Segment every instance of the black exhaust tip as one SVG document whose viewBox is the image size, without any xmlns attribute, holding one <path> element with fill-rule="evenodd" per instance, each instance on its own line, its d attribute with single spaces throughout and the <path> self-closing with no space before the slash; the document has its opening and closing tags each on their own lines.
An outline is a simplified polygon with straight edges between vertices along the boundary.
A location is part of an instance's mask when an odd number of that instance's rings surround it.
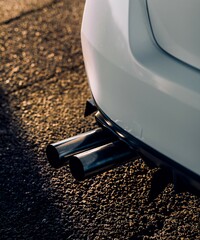
<svg viewBox="0 0 200 240">
<path fill-rule="evenodd" d="M 72 156 L 69 163 L 70 164 L 70 168 L 72 175 L 75 179 L 79 181 L 83 181 L 85 178 L 84 168 L 82 163 L 78 157 L 74 156 Z"/>
<path fill-rule="evenodd" d="M 120 165 L 125 162 L 132 161 L 130 160 L 135 160 L 139 157 L 138 156 L 137 152 L 132 150 L 128 145 L 123 142 L 119 140 L 118 141 L 110 143 L 81 153 L 75 155 L 70 158 L 69 164 L 72 175 L 75 179 L 81 181 L 87 178 L 108 170 Z"/>
<path fill-rule="evenodd" d="M 97 129 L 69 138 L 62 141 L 56 142 L 58 143 L 49 144 L 46 149 L 46 154 L 49 162 L 53 167 L 58 168 L 63 166 L 67 163 L 68 163 L 69 159 L 71 156 L 90 149 L 97 147 L 110 142 L 118 138 L 112 133 L 106 129 L 102 128 L 97 128 Z"/>
<path fill-rule="evenodd" d="M 64 165 L 64 161 L 63 157 L 60 157 L 59 153 L 55 146 L 54 146 L 50 144 L 51 145 L 48 145 L 46 149 L 46 153 L 48 160 L 52 167 L 57 168 L 58 168 Z"/>
</svg>

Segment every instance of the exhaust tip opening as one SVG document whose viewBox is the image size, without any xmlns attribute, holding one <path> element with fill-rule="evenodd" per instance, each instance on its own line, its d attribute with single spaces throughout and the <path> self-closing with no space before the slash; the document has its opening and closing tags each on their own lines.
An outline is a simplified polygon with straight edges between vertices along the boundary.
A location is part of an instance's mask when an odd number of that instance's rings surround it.
<svg viewBox="0 0 200 240">
<path fill-rule="evenodd" d="M 80 158 L 75 157 L 77 156 L 72 156 L 70 159 L 69 164 L 72 176 L 77 180 L 80 181 L 84 180 L 85 178 L 84 170 L 83 165 L 79 159 Z"/>
<path fill-rule="evenodd" d="M 62 161 L 60 160 L 58 152 L 54 146 L 50 145 L 48 145 L 46 149 L 46 152 L 47 158 L 51 166 L 55 168 L 59 168 L 62 164 Z"/>
</svg>

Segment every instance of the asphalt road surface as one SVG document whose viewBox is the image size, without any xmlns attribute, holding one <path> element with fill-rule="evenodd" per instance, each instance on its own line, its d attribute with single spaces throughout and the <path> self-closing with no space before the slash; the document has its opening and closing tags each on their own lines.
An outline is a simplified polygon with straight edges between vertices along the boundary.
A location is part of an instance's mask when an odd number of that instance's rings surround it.
<svg viewBox="0 0 200 240">
<path fill-rule="evenodd" d="M 169 184 L 152 202 L 147 201 L 151 185 L 151 179 L 157 169 L 150 170 L 141 159 L 80 183 L 73 179 L 67 166 L 58 170 L 53 169 L 48 163 L 45 154 L 45 148 L 48 143 L 63 139 L 94 128 L 95 124 L 93 117 L 83 118 L 85 101 L 90 95 L 83 63 L 80 42 L 80 25 L 84 4 L 84 0 L 36 1 L 17 1 L 21 3 L 20 10 L 16 5 L 16 1 L 0 1 L 5 3 L 6 14 L 0 7 L 1 24 L 0 29 L 0 188 L 0 239 L 135 239 L 200 239 L 199 213 L 200 199 L 188 192 L 176 194 L 173 189 L 173 184 Z"/>
</svg>

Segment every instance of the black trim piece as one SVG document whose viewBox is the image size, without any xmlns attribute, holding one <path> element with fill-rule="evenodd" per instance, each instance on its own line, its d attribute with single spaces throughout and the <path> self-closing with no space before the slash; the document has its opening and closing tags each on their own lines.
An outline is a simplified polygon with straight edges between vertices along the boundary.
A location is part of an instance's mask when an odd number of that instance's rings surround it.
<svg viewBox="0 0 200 240">
<path fill-rule="evenodd" d="M 136 138 L 127 132 L 111 120 L 96 104 L 98 111 L 95 116 L 98 123 L 104 127 L 108 129 L 118 136 L 118 138 L 127 143 L 129 146 L 131 148 L 138 152 L 138 153 L 148 165 L 153 166 L 155 166 L 166 169 L 168 171 L 172 172 L 173 175 L 175 180 L 179 179 L 179 185 L 182 185 L 187 190 L 199 196 L 200 192 L 200 176 L 178 163 L 159 152 L 141 141 Z"/>
<path fill-rule="evenodd" d="M 85 114 L 84 112 L 84 117 L 86 117 L 97 111 L 97 109 L 94 99 L 92 98 L 93 99 L 89 99 L 86 101 Z"/>
</svg>

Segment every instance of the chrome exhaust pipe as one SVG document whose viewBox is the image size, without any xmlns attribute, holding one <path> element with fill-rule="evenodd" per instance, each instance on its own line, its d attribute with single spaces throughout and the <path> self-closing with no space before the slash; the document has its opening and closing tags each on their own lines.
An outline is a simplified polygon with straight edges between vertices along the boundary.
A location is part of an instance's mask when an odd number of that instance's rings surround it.
<svg viewBox="0 0 200 240">
<path fill-rule="evenodd" d="M 71 157 L 70 158 L 69 164 L 70 168 L 72 174 L 75 179 L 80 181 L 97 174 L 98 173 L 111 169 L 125 162 L 132 160 L 137 160 L 138 156 L 137 152 L 132 150 L 128 145 L 123 142 L 119 140 L 87 151 L 75 155 Z"/>
<path fill-rule="evenodd" d="M 110 142 L 117 138 L 116 137 L 116 136 L 106 129 L 101 128 L 97 128 L 97 129 L 66 139 L 47 146 L 46 151 L 47 158 L 52 166 L 56 168 L 57 168 L 64 166 L 67 162 L 68 164 L 69 157 L 73 155 L 102 145 Z"/>
</svg>

